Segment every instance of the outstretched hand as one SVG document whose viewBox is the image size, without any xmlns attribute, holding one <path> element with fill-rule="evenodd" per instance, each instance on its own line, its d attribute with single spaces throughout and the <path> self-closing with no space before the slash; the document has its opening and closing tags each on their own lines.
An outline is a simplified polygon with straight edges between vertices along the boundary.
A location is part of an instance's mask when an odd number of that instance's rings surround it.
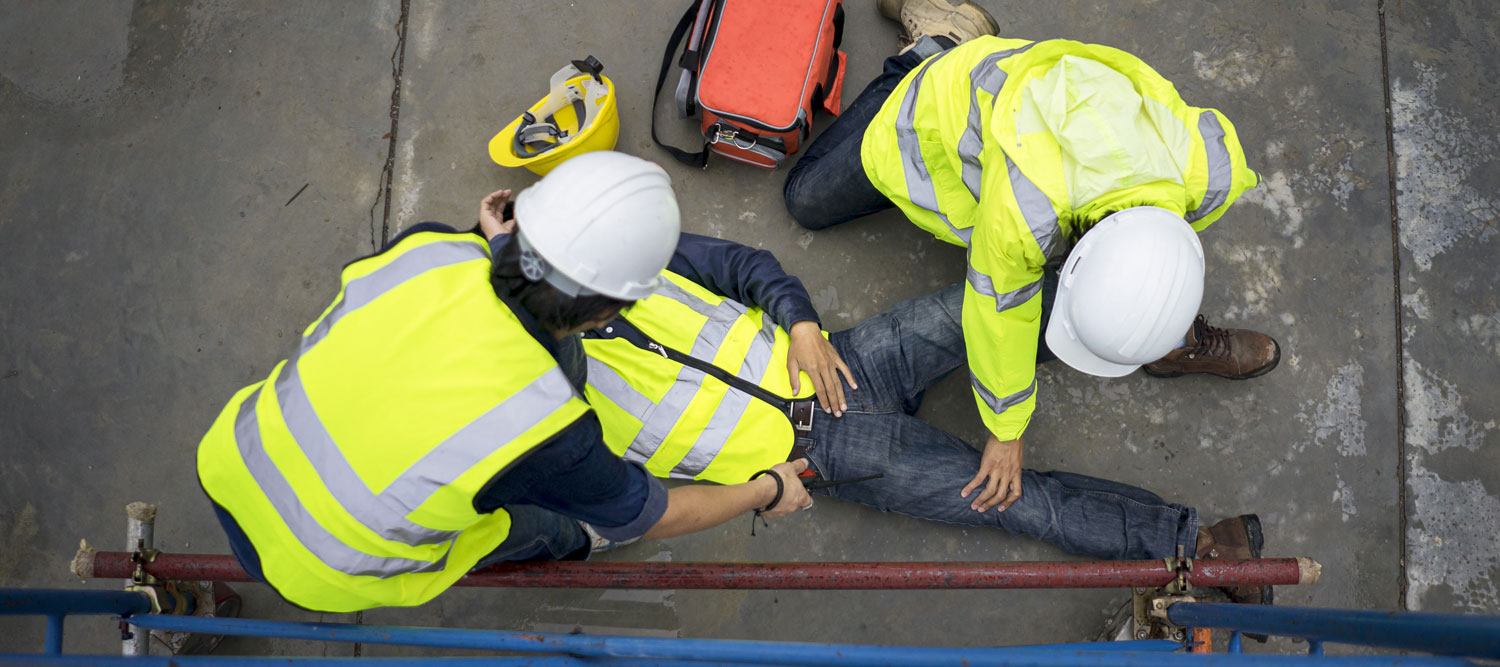
<svg viewBox="0 0 1500 667">
<path fill-rule="evenodd" d="M 853 390 L 859 389 L 851 370 L 828 340 L 823 337 L 818 323 L 808 320 L 795 323 L 789 331 L 790 343 L 788 354 L 788 370 L 793 393 L 801 393 L 800 372 L 806 372 L 810 379 L 819 403 L 825 412 L 840 418 L 847 407 L 843 386 L 839 378 L 840 372 Z"/>
<path fill-rule="evenodd" d="M 977 489 L 981 490 L 971 503 L 971 508 L 978 512 L 984 512 L 998 504 L 997 511 L 1004 511 L 1021 497 L 1022 438 L 1002 442 L 991 434 L 982 455 L 980 469 L 975 476 L 961 491 L 961 497 L 967 498 Z"/>
</svg>

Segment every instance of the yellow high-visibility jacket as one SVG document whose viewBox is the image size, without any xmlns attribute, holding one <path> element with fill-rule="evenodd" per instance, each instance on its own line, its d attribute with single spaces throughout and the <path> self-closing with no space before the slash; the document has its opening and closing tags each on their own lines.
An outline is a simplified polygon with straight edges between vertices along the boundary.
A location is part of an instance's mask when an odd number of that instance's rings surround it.
<svg viewBox="0 0 1500 667">
<path fill-rule="evenodd" d="M 643 463 L 652 475 L 733 484 L 746 481 L 751 474 L 787 460 L 795 437 L 788 414 L 702 371 L 637 346 L 612 327 L 583 339 L 588 361 L 587 398 L 600 419 L 606 444 L 625 459 Z M 620 317 L 656 343 L 711 364 L 780 398 L 805 398 L 814 392 L 807 374 L 801 373 L 800 392 L 793 394 L 787 366 L 790 338 L 764 311 L 718 295 L 678 274 L 666 271 L 667 284 L 623 311 Z"/>
<path fill-rule="evenodd" d="M 1035 358 L 1040 329 L 1040 286 L 1045 264 L 1063 259 L 1080 234 L 1108 214 L 1135 205 L 1153 205 L 1178 213 L 1200 231 L 1219 218 L 1236 198 L 1259 181 L 1248 166 L 1233 125 L 1218 111 L 1187 106 L 1170 83 L 1136 57 L 1116 49 L 1066 40 L 1030 41 L 983 36 L 927 59 L 897 86 L 863 136 L 861 156 L 867 177 L 917 225 L 941 240 L 969 247 L 963 322 L 973 389 L 985 425 L 1001 441 L 1019 438 L 1035 408 Z"/>
<path fill-rule="evenodd" d="M 504 509 L 482 515 L 473 508 L 474 497 L 496 475 L 578 419 L 589 410 L 550 355 L 491 289 L 489 247 L 476 235 L 423 232 L 410 235 L 387 252 L 349 264 L 342 272 L 342 290 L 329 308 L 305 332 L 293 357 L 276 365 L 269 377 L 237 392 L 198 446 L 198 475 L 205 491 L 236 520 L 258 553 L 266 581 L 291 602 L 314 610 L 345 612 L 387 605 L 420 605 L 449 587 L 506 538 L 512 521 Z"/>
</svg>

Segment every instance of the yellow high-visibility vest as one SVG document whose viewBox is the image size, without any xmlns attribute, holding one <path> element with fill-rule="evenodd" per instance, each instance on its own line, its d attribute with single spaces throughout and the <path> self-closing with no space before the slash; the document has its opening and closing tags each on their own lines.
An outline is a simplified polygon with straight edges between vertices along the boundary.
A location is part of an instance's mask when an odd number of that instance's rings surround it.
<svg viewBox="0 0 1500 667">
<path fill-rule="evenodd" d="M 969 248 L 963 323 L 974 395 L 987 428 L 1002 441 L 1021 437 L 1035 406 L 1035 355 L 1039 336 L 1043 266 L 1061 260 L 1081 233 L 1110 213 L 1136 205 L 1153 205 L 1181 214 L 1199 232 L 1221 216 L 1235 199 L 1258 183 L 1258 175 L 1249 169 L 1233 125 L 1219 111 L 1188 106 L 1170 83 L 1136 57 L 1116 49 L 1064 40 L 1034 42 L 985 36 L 929 58 L 898 85 L 864 134 L 861 155 L 867 177 L 917 225 L 940 239 Z"/>
<path fill-rule="evenodd" d="M 641 348 L 622 337 L 584 338 L 588 362 L 587 398 L 600 419 L 606 444 L 623 458 L 643 463 L 652 475 L 732 484 L 746 481 L 751 474 L 787 460 L 795 435 L 787 413 L 702 371 Z M 667 283 L 652 295 L 623 310 L 620 316 L 655 342 L 711 364 L 779 397 L 804 398 L 814 393 L 806 373 L 800 373 L 800 392 L 793 396 L 787 364 L 790 336 L 763 311 L 717 295 L 681 276 L 666 271 Z"/>
<path fill-rule="evenodd" d="M 349 264 L 342 272 L 342 289 L 327 311 L 304 332 L 295 355 L 277 365 L 267 379 L 236 392 L 198 446 L 198 474 L 204 490 L 233 517 L 258 552 L 266 581 L 291 602 L 316 611 L 345 612 L 381 606 L 423 604 L 450 586 L 507 537 L 511 521 L 505 510 L 483 515 L 472 507 L 476 494 L 496 475 L 586 413 L 588 409 L 550 355 L 494 293 L 489 282 L 491 262 L 487 245 L 472 234 L 416 233 L 384 253 Z"/>
</svg>

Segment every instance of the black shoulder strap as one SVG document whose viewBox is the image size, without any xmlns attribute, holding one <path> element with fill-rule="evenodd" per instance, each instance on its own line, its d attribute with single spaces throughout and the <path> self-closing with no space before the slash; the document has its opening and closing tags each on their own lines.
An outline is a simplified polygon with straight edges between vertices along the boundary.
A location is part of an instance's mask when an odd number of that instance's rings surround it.
<svg viewBox="0 0 1500 667">
<path fill-rule="evenodd" d="M 730 386 L 762 401 L 781 411 L 787 411 L 790 407 L 790 400 L 779 396 L 754 383 L 749 382 L 713 364 L 663 345 L 649 337 L 637 327 L 621 316 L 610 322 L 606 328 L 598 328 L 585 333 L 585 337 L 599 339 L 622 339 L 641 349 L 653 354 L 657 354 L 680 364 L 691 367 L 712 376 Z"/>
<path fill-rule="evenodd" d="M 704 0 L 694 0 L 682 17 L 671 35 L 663 57 L 653 99 L 651 127 L 651 134 L 653 141 L 664 149 L 680 162 L 686 165 L 702 168 L 706 166 L 708 152 L 706 142 L 702 151 L 691 153 L 662 142 L 657 134 L 656 122 L 657 108 L 661 90 L 673 63 L 673 56 L 691 26 Z"/>
</svg>

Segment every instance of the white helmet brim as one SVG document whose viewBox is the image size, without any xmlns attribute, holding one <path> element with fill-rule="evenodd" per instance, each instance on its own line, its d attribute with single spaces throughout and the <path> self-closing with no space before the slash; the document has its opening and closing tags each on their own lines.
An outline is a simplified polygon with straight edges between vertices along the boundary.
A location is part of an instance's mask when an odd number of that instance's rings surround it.
<svg viewBox="0 0 1500 667">
<path fill-rule="evenodd" d="M 1129 374 L 1140 368 L 1140 365 L 1119 364 L 1099 357 L 1089 350 L 1078 337 L 1068 319 L 1070 304 L 1068 296 L 1069 289 L 1060 283 L 1045 333 L 1045 340 L 1048 347 L 1057 358 L 1076 370 L 1099 377 L 1121 377 Z"/>
<path fill-rule="evenodd" d="M 1044 340 L 1059 360 L 1080 371 L 1102 377 L 1122 377 L 1168 353 L 1189 327 L 1202 301 L 1204 258 L 1200 242 L 1190 225 L 1177 213 L 1153 206 L 1136 206 L 1108 215 L 1078 241 L 1059 271 L 1059 284 Z"/>
</svg>

